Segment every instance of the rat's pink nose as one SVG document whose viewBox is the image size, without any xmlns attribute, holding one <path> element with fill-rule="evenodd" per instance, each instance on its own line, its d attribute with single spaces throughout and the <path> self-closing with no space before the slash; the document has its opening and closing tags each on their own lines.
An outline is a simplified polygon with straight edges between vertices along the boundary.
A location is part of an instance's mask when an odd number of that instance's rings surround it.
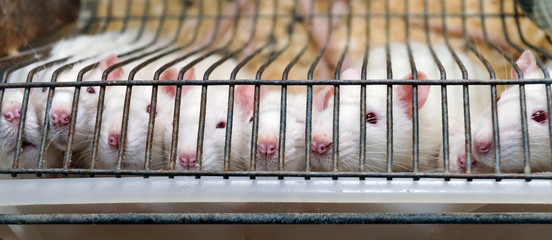
<svg viewBox="0 0 552 240">
<path fill-rule="evenodd" d="M 6 120 L 6 121 L 11 122 L 18 121 L 20 117 L 21 113 L 20 107 L 18 106 L 13 106 L 8 108 L 4 111 L 3 115 Z"/>
<path fill-rule="evenodd" d="M 465 156 L 461 155 L 463 156 L 458 156 L 457 162 L 460 169 L 461 170 L 464 172 L 465 172 L 467 167 L 466 160 Z M 476 166 L 477 165 L 477 161 L 476 160 L 472 158 L 471 165 L 472 168 Z"/>
<path fill-rule="evenodd" d="M 114 149 L 118 149 L 120 145 L 120 133 L 110 133 L 108 137 L 108 142 L 109 146 L 113 148 Z"/>
<path fill-rule="evenodd" d="M 269 157 L 275 154 L 277 150 L 277 142 L 276 138 L 264 138 L 260 140 L 259 141 L 258 146 L 258 150 L 261 155 L 265 155 L 268 157 Z"/>
<path fill-rule="evenodd" d="M 189 170 L 195 168 L 196 164 L 196 153 L 194 152 L 184 152 L 179 155 L 179 163 L 182 168 Z"/>
<path fill-rule="evenodd" d="M 314 137 L 311 142 L 312 146 L 311 151 L 316 152 L 314 153 L 325 154 L 329 150 L 332 144 L 332 143 L 326 140 L 316 137 Z"/>
<path fill-rule="evenodd" d="M 59 127 L 67 126 L 70 123 L 71 119 L 70 113 L 64 110 L 56 110 L 51 113 L 51 122 L 54 126 Z"/>
<path fill-rule="evenodd" d="M 490 152 L 491 148 L 491 141 L 482 141 L 474 140 L 474 142 L 475 150 L 480 154 L 486 154 Z"/>
</svg>

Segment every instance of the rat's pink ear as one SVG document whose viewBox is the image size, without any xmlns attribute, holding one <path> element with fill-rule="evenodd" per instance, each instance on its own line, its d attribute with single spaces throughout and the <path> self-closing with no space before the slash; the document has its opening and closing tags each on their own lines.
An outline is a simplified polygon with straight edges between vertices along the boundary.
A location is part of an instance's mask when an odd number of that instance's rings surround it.
<svg viewBox="0 0 552 240">
<path fill-rule="evenodd" d="M 355 68 L 349 68 L 344 71 L 343 71 L 341 75 L 341 79 L 346 80 L 359 80 L 361 79 L 361 75 L 359 70 Z"/>
<path fill-rule="evenodd" d="M 159 80 L 177 80 L 178 78 L 178 71 L 174 68 L 170 68 L 161 74 Z M 162 91 L 166 93 L 170 96 L 175 97 L 176 93 L 176 86 L 174 85 L 164 85 L 160 86 L 160 88 Z"/>
<path fill-rule="evenodd" d="M 196 80 L 195 74 L 195 70 L 193 67 L 189 69 L 184 73 L 183 78 L 184 81 L 192 80 Z M 194 87 L 196 86 L 188 85 L 182 87 L 182 94 L 184 94 L 186 93 Z M 179 72 L 176 72 L 176 77 L 173 79 L 177 80 Z"/>
<path fill-rule="evenodd" d="M 334 92 L 334 87 L 332 86 L 325 86 L 321 91 L 314 95 L 313 100 L 313 105 L 316 111 L 322 111 L 324 110 L 328 107 L 330 98 L 333 96 Z"/>
<path fill-rule="evenodd" d="M 536 59 L 532 52 L 529 50 L 525 50 L 522 54 L 518 59 L 516 63 L 525 76 L 529 73 L 538 70 L 538 65 L 537 67 Z M 511 73 L 512 79 L 519 79 L 519 77 L 517 73 L 513 67 L 512 66 Z"/>
<path fill-rule="evenodd" d="M 255 86 L 253 85 L 238 85 L 240 86 L 236 86 L 235 90 L 234 101 L 235 103 L 241 110 L 242 115 L 240 116 L 242 121 L 246 121 L 247 119 L 246 118 L 252 114 L 254 105 L 254 94 Z"/>
<path fill-rule="evenodd" d="M 244 121 L 249 120 L 246 118 L 252 116 L 254 105 L 254 101 L 255 85 L 240 85 L 235 87 L 234 102 L 241 110 L 242 115 L 241 118 Z M 268 89 L 264 86 L 260 86 L 260 91 L 259 96 L 261 100 L 265 96 Z"/>
<path fill-rule="evenodd" d="M 99 66 L 101 71 L 103 72 L 108 68 L 118 63 L 119 61 L 118 57 L 117 56 L 113 54 L 100 61 Z M 110 72 L 107 78 L 107 80 L 114 80 L 121 79 L 123 74 L 123 71 L 121 67 L 119 67 Z"/>
<path fill-rule="evenodd" d="M 405 111 L 410 118 L 412 115 L 412 85 L 398 85 L 395 89 L 395 93 L 396 93 L 402 105 L 405 106 Z M 426 101 L 429 95 L 430 87 L 429 85 L 418 85 L 418 109 L 422 108 Z M 427 75 L 422 72 L 418 72 L 418 80 L 427 80 Z M 402 79 L 408 80 L 412 80 L 412 74 L 409 74 Z"/>
</svg>

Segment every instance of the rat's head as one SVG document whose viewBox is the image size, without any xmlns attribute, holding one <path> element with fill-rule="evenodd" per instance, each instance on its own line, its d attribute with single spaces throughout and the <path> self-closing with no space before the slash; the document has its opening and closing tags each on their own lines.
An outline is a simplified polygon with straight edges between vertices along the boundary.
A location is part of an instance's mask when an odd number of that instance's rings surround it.
<svg viewBox="0 0 552 240">
<path fill-rule="evenodd" d="M 72 105 L 75 89 L 72 87 L 57 87 L 55 90 L 52 100 L 51 108 L 49 112 L 50 131 L 49 138 L 55 147 L 62 150 L 66 149 L 70 123 L 74 120 L 71 119 L 72 111 Z M 87 87 L 82 87 L 79 96 L 78 109 L 76 117 L 75 137 L 74 139 L 75 149 L 81 149 L 85 147 L 91 138 L 94 128 L 97 107 L 99 88 L 98 86 L 89 86 Z M 116 64 L 119 60 L 114 54 L 101 60 L 98 67 L 86 73 L 83 77 L 82 81 L 97 81 L 101 79 L 102 74 L 107 68 Z M 57 82 L 69 82 L 76 81 L 78 73 L 85 64 L 78 64 L 71 69 L 58 75 Z M 37 99 L 42 99 L 45 103 L 50 89 L 46 87 L 41 89 L 37 89 L 34 94 Z M 109 73 L 108 80 L 122 79 L 123 74 L 122 68 L 118 68 Z M 42 115 L 46 114 L 46 108 L 43 106 Z"/>
<path fill-rule="evenodd" d="M 7 89 L 5 92 L 2 104 L 2 110 L 0 120 L 0 145 L 5 156 L 10 162 L 13 158 L 17 147 L 16 144 L 18 131 L 21 117 L 21 111 L 23 96 L 23 89 Z M 36 168 L 42 132 L 42 128 L 38 118 L 34 102 L 30 98 L 25 119 L 25 123 L 22 147 L 23 149 L 21 161 L 19 165 L 22 168 Z"/>
<path fill-rule="evenodd" d="M 366 110 L 363 114 L 366 122 L 366 169 L 377 171 L 385 170 L 387 147 L 387 123 L 386 104 L 387 92 L 385 86 L 375 86 L 367 85 L 366 90 Z M 339 122 L 339 169 L 343 171 L 359 171 L 360 107 L 360 86 L 341 86 L 341 92 Z M 313 106 L 312 157 L 313 167 L 318 170 L 327 171 L 332 170 L 333 102 L 333 87 L 329 86 L 322 90 L 314 97 Z M 393 89 L 393 139 L 394 149 L 393 156 L 395 169 L 402 170 L 408 169 L 404 164 L 411 158 L 412 138 L 412 85 L 395 85 Z M 418 109 L 423 106 L 429 94 L 429 85 L 418 85 Z M 349 69 L 343 72 L 343 79 L 361 79 L 358 70 Z M 425 74 L 418 72 L 418 79 L 426 79 Z M 411 74 L 403 79 L 412 79 Z"/>
<path fill-rule="evenodd" d="M 132 91 L 129 108 L 129 115 L 126 136 L 125 158 L 121 168 L 128 169 L 143 169 L 144 167 L 149 120 L 152 109 L 151 104 L 152 86 L 133 86 Z M 105 103 L 107 103 L 104 108 L 100 139 L 99 163 L 102 168 L 108 168 L 112 169 L 116 167 L 119 149 L 121 145 L 121 129 L 123 121 L 124 103 L 125 99 L 126 87 L 122 86 L 107 87 Z M 157 96 L 157 103 L 154 115 L 155 117 L 155 124 L 153 129 L 152 147 L 150 168 L 155 169 L 167 168 L 167 152 L 164 148 L 164 138 L 165 132 L 171 130 L 170 126 L 172 121 L 175 92 L 175 86 L 159 86 Z M 177 79 L 178 73 L 176 69 L 170 68 L 161 75 L 159 80 L 172 80 Z"/>
<path fill-rule="evenodd" d="M 203 144 L 202 170 L 223 170 L 223 163 L 227 122 L 227 117 L 228 87 L 224 86 L 208 86 Z M 191 86 L 182 88 L 183 97 L 181 102 L 180 115 L 178 126 L 178 140 L 176 164 L 175 165 L 176 170 L 195 170 L 199 165 L 197 157 L 197 145 L 201 100 L 200 88 L 195 86 Z M 241 159 L 243 144 L 241 136 L 245 122 L 246 115 L 243 111 L 253 105 L 250 96 L 242 88 L 249 88 L 249 86 L 236 86 L 234 97 L 234 109 L 232 129 L 232 143 L 231 150 L 230 169 L 237 169 L 241 168 Z M 171 146 L 173 128 L 169 128 L 165 135 L 165 141 L 168 146 Z M 185 76 L 183 80 L 191 80 Z"/>
<path fill-rule="evenodd" d="M 519 86 L 514 86 L 503 92 L 497 102 L 497 110 L 500 142 L 500 159 L 501 171 L 506 172 L 522 172 L 524 169 L 524 150 L 523 143 L 519 93 Z M 535 170 L 546 170 L 550 168 L 550 156 L 549 133 L 548 124 L 549 116 L 547 109 L 547 99 L 544 85 L 525 84 L 526 98 L 526 112 L 530 153 L 531 168 Z M 489 108 L 474 128 L 475 132 L 473 138 L 473 143 L 474 155 L 481 164 L 490 167 L 495 167 L 493 155 L 495 151 L 491 109 Z M 530 51 L 526 51 L 522 55 L 516 62 L 526 78 L 543 78 L 542 70 L 536 64 L 535 58 Z M 513 74 L 513 78 L 517 79 L 517 74 Z"/>
<path fill-rule="evenodd" d="M 281 111 L 280 107 L 281 103 L 281 95 L 278 91 L 267 92 L 265 88 L 261 88 L 257 142 L 257 155 L 256 170 L 265 171 L 277 171 L 279 168 L 278 161 L 278 157 L 280 149 L 280 129 Z M 305 132 L 305 98 L 301 96 L 288 95 L 286 109 L 286 116 L 285 142 L 284 155 L 280 157 L 283 161 L 284 170 L 289 171 L 300 171 L 305 169 L 304 146 L 305 142 L 304 138 Z M 248 156 L 251 150 L 251 135 L 253 116 L 253 105 L 246 111 L 249 112 L 249 122 L 244 130 L 245 143 L 248 151 L 244 154 Z M 252 97 L 254 88 L 250 88 Z"/>
<path fill-rule="evenodd" d="M 465 138 L 463 134 L 457 133 L 450 133 L 449 138 L 449 171 L 453 173 L 466 173 L 467 166 L 469 163 L 465 160 L 467 160 L 465 146 Z M 471 173 L 488 173 L 492 172 L 492 169 L 484 165 L 479 163 L 474 156 L 472 151 L 471 161 Z M 437 167 L 437 171 L 442 171 L 443 167 L 442 165 Z M 441 159 L 443 158 L 442 149 L 439 158 Z"/>
</svg>

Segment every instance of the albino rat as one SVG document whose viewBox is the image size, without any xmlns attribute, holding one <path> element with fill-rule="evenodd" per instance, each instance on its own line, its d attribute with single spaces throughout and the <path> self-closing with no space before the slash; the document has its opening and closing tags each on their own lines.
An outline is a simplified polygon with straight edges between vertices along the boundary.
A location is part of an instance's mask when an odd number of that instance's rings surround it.
<svg viewBox="0 0 552 240">
<path fill-rule="evenodd" d="M 109 52 L 125 52 L 136 47 L 137 43 L 129 44 L 128 41 L 133 38 L 134 33 L 130 32 L 122 35 L 115 35 L 121 38 L 113 41 L 107 41 L 108 39 L 113 38 L 112 33 L 108 33 L 92 36 L 81 36 L 70 40 L 66 40 L 59 43 L 60 47 L 54 46 L 52 56 L 57 56 L 66 55 L 68 50 L 64 47 L 73 46 L 72 53 L 79 53 L 76 57 L 81 57 L 79 50 L 91 56 L 96 54 L 96 56 L 88 60 L 76 64 L 71 68 L 60 73 L 55 81 L 60 82 L 72 82 L 77 80 L 78 73 L 86 66 L 98 61 L 100 65 L 84 74 L 82 81 L 97 81 L 101 80 L 103 72 L 109 67 L 118 62 L 118 59 L 113 55 L 108 55 Z M 70 123 L 71 123 L 72 102 L 75 89 L 74 87 L 57 87 L 54 93 L 50 113 L 50 130 L 49 138 L 54 146 L 60 150 L 65 151 L 66 149 Z M 97 86 L 82 87 L 79 99 L 74 143 L 73 147 L 75 151 L 79 151 L 89 147 L 92 139 L 94 129 L 99 89 L 98 85 Z M 44 115 L 49 88 L 42 88 L 32 92 L 33 98 L 42 99 L 38 102 L 43 104 L 39 107 Z M 119 68 L 110 73 L 108 80 L 120 79 L 123 75 L 123 69 Z M 34 81 L 51 81 L 52 72 L 60 66 L 55 66 L 50 69 L 46 75 Z M 133 62 L 122 67 L 128 72 L 139 62 Z M 84 43 L 89 43 L 95 47 L 88 46 Z M 85 49 L 87 47 L 93 50 Z"/>
<path fill-rule="evenodd" d="M 1 168 L 11 168 L 17 147 L 16 143 L 21 114 L 21 109 L 23 98 L 23 93 L 24 89 L 5 89 L 0 120 L 0 138 L 2 141 L 0 144 L 0 150 Z M 39 118 L 37 104 L 32 97 L 30 98 L 26 114 L 21 159 L 18 166 L 26 169 L 38 167 L 38 162 L 42 133 L 42 122 Z M 60 167 L 61 163 L 59 160 L 60 152 L 52 148 L 47 145 L 46 147 L 44 168 Z M 33 68 L 36 64 L 34 64 L 14 72 L 10 77 L 8 82 L 20 82 L 24 81 L 29 70 Z M 34 77 L 40 77 L 39 73 Z"/>
<path fill-rule="evenodd" d="M 441 86 L 418 85 L 419 143 L 419 165 L 421 170 L 431 170 L 437 167 L 442 167 L 442 158 L 436 159 L 442 144 L 441 113 Z M 386 169 L 387 150 L 386 87 L 382 86 L 368 85 L 366 89 L 367 93 L 366 108 L 366 153 L 367 159 L 365 168 L 374 171 L 382 171 Z M 341 86 L 339 163 L 340 170 L 353 171 L 358 171 L 359 161 L 359 120 L 360 86 Z M 412 167 L 412 110 L 411 86 L 405 85 L 394 85 L 393 90 L 393 171 L 410 171 Z M 312 161 L 316 170 L 331 170 L 331 155 L 333 116 L 333 87 L 327 87 L 315 96 L 314 108 L 319 111 L 313 119 L 313 152 L 315 157 Z M 411 42 L 411 47 L 418 74 L 418 80 L 431 79 L 440 79 L 440 73 L 427 45 Z M 463 136 L 463 119 L 462 86 L 448 86 L 449 116 L 449 132 L 460 132 Z M 395 43 L 390 45 L 390 53 L 394 77 L 402 77 L 406 79 L 412 79 L 406 44 Z M 386 62 L 381 60 L 385 55 L 385 47 L 371 49 L 367 72 L 367 79 L 386 79 Z M 462 75 L 459 68 L 446 47 L 437 45 L 433 47 L 446 72 L 448 79 L 461 79 Z M 467 70 L 471 79 L 480 79 L 485 78 L 484 72 L 464 55 L 457 52 Z M 490 103 L 488 87 L 478 87 L 470 86 L 470 103 L 480 101 Z M 343 74 L 342 79 L 360 79 L 360 73 L 356 70 L 346 70 Z M 472 107 L 471 112 L 483 112 Z"/>
<path fill-rule="evenodd" d="M 134 86 L 132 90 L 132 95 L 130 104 L 125 157 L 122 168 L 129 169 L 143 169 L 146 143 L 146 138 L 149 119 L 149 113 L 152 88 L 148 86 Z M 100 168 L 114 168 L 118 158 L 124 101 L 126 87 L 115 86 L 107 88 L 106 101 L 103 117 L 100 139 L 100 156 L 98 164 Z M 159 86 L 152 152 L 152 168 L 168 168 L 168 154 L 171 144 L 173 112 L 174 108 L 175 86 Z M 195 134 L 197 133 L 198 115 L 193 119 L 193 114 L 199 114 L 199 103 L 201 87 L 195 86 L 184 86 L 184 91 L 188 97 L 182 100 L 180 126 L 186 125 L 186 121 L 195 121 Z M 208 122 L 212 117 L 218 118 L 226 115 L 220 103 L 226 102 L 228 87 L 209 87 L 208 102 L 213 103 L 214 107 L 208 106 L 207 115 Z M 198 63 L 184 74 L 184 80 L 191 80 L 202 79 L 204 72 L 218 60 L 221 56 L 210 56 Z M 152 79 L 155 71 L 164 64 L 184 53 L 174 53 L 148 65 L 137 73 L 135 79 L 145 80 Z M 177 80 L 180 69 L 200 56 L 190 56 L 164 72 L 160 77 L 160 80 Z M 210 79 L 223 79 L 227 78 L 237 63 L 230 59 L 223 63 L 210 75 Z M 207 144 L 213 142 L 209 139 L 219 135 L 208 134 L 210 125 L 206 125 L 205 146 L 204 150 L 206 162 L 221 155 L 209 156 L 211 150 Z M 194 162 L 179 156 L 180 161 L 176 165 L 177 169 L 186 169 L 195 167 Z M 221 139 L 217 138 L 215 147 L 222 152 L 224 147 L 224 135 Z M 239 132 L 239 123 L 235 123 L 233 132 Z M 180 129 L 185 136 L 180 139 L 184 139 L 191 134 L 184 130 Z M 126 76 L 127 68 L 123 67 L 122 75 Z M 113 58 L 113 64 L 119 59 Z M 121 76 L 114 76 L 117 80 Z"/>
<path fill-rule="evenodd" d="M 202 170 L 224 170 L 224 164 L 223 160 L 224 154 L 227 119 L 227 105 L 228 87 L 222 86 L 213 86 L 208 88 L 205 121 L 205 128 L 203 144 L 203 151 Z M 197 144 L 197 136 L 199 123 L 200 107 L 200 95 L 197 86 L 183 88 L 184 97 L 182 101 L 180 112 L 179 126 L 176 170 L 192 170 L 197 168 L 198 164 L 196 156 Z M 246 170 L 245 165 L 244 156 L 246 156 L 244 149 L 246 143 L 242 134 L 245 134 L 245 127 L 248 115 L 244 111 L 252 106 L 252 98 L 247 89 L 253 86 L 236 86 L 234 98 L 234 113 L 232 133 L 232 140 L 230 164 L 230 170 Z M 169 150 L 172 139 L 172 129 L 165 134 L 165 141 Z"/>
<path fill-rule="evenodd" d="M 122 169 L 143 169 L 146 150 L 146 143 L 147 139 L 149 118 L 151 109 L 151 102 L 152 86 L 133 86 L 129 111 L 130 116 L 128 120 L 125 154 L 125 158 L 122 164 Z M 100 139 L 98 168 L 111 169 L 116 168 L 120 144 L 121 130 L 123 120 L 124 98 L 126 91 L 126 86 L 115 86 L 107 88 L 106 95 L 106 104 L 104 110 Z M 169 130 L 172 122 L 175 86 L 160 86 L 157 96 L 157 105 L 155 115 L 155 122 L 152 143 L 152 156 L 151 169 L 161 169 L 167 167 L 166 157 L 166 153 L 163 148 L 165 132 Z M 160 80 L 172 80 L 178 78 L 178 73 L 176 69 L 172 68 L 160 76 Z"/>
<path fill-rule="evenodd" d="M 279 91 L 269 91 L 265 93 L 261 91 L 259 110 L 259 119 L 257 145 L 257 155 L 256 170 L 265 171 L 277 171 L 279 168 L 278 162 L 279 146 L 281 103 L 281 95 Z M 305 129 L 306 99 L 306 95 L 296 95 L 288 94 L 287 97 L 286 115 L 285 156 L 281 156 L 282 161 L 284 161 L 284 170 L 289 171 L 303 171 L 305 168 L 305 154 L 304 150 L 305 138 Z M 245 143 L 247 146 L 246 156 L 249 156 L 251 151 L 251 137 L 253 105 L 249 110 L 251 116 L 249 125 L 244 129 Z M 253 88 L 251 88 L 251 96 L 253 96 Z"/>
<path fill-rule="evenodd" d="M 524 171 L 524 151 L 522 138 L 520 105 L 519 92 L 519 86 L 515 85 L 502 93 L 497 103 L 500 143 L 500 171 L 519 173 Z M 530 152 L 530 163 L 531 171 L 551 171 L 552 167 L 550 147 L 548 121 L 547 100 L 545 86 L 538 84 L 525 84 L 527 115 L 527 122 Z M 482 166 L 490 169 L 494 169 L 494 160 L 493 156 L 494 148 L 493 132 L 490 106 L 476 126 L 474 126 L 473 147 L 474 152 L 472 161 L 476 162 L 476 167 Z M 520 57 L 516 63 L 522 71 L 525 79 L 541 79 L 544 77 L 541 69 L 537 66 L 535 57 L 528 49 Z M 512 68 L 512 75 L 514 79 L 519 79 L 516 73 Z M 552 68 L 548 68 L 549 73 Z"/>
</svg>

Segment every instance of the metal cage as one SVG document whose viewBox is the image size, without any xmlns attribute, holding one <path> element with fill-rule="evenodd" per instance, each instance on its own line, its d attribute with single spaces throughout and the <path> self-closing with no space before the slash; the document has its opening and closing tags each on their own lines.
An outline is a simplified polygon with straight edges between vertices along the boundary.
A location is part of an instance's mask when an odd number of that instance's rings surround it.
<svg viewBox="0 0 552 240">
<path fill-rule="evenodd" d="M 135 202 L 240 202 L 256 202 L 395 203 L 456 204 L 460 203 L 537 204 L 550 204 L 552 173 L 531 172 L 529 135 L 526 116 L 525 85 L 545 84 L 548 112 L 552 109 L 550 78 L 544 62 L 537 60 L 545 79 L 513 80 L 503 70 L 512 66 L 519 76 L 523 74 L 514 59 L 524 50 L 531 49 L 544 59 L 552 60 L 550 37 L 543 37 L 537 41 L 526 33 L 529 20 L 514 1 L 500 0 L 495 9 L 484 1 L 345 1 L 345 14 L 333 14 L 333 1 L 261 1 L 257 0 L 221 1 L 167 1 L 82 1 L 77 35 L 138 29 L 138 41 L 144 32 L 154 32 L 154 38 L 140 46 L 120 54 L 125 60 L 106 70 L 101 79 L 82 81 L 84 74 L 97 67 L 97 61 L 81 69 L 76 80 L 71 82 L 56 82 L 57 75 L 89 59 L 63 58 L 40 63 L 26 74 L 26 82 L 9 83 L 8 78 L 13 72 L 48 57 L 52 44 L 0 60 L 0 100 L 7 89 L 24 89 L 23 101 L 15 154 L 9 169 L 0 169 L 0 173 L 13 179 L 0 180 L 0 185 L 14 195 L 3 197 L 4 206 L 21 206 L 57 204 L 128 203 L 134 201 L 127 198 L 113 199 L 143 190 Z M 72 119 L 77 117 L 79 95 L 83 87 L 100 86 L 95 127 L 101 126 L 105 92 L 108 86 L 127 86 L 122 126 L 127 122 L 132 86 L 154 86 L 151 108 L 156 109 L 158 86 L 175 85 L 177 90 L 175 109 L 181 109 L 179 94 L 183 87 L 193 85 L 202 87 L 197 153 L 199 169 L 195 170 L 175 170 L 177 126 L 173 128 L 172 148 L 168 150 L 169 169 L 150 169 L 154 114 L 150 114 L 144 169 L 140 170 L 124 169 L 125 141 L 121 141 L 116 169 L 97 169 L 94 164 L 98 154 L 99 131 L 95 131 L 89 168 L 72 168 L 75 121 L 71 122 L 62 168 L 48 168 L 44 166 L 49 129 L 44 126 L 36 168 L 20 168 L 19 163 L 24 143 L 24 121 L 32 88 L 49 90 L 46 112 L 50 111 L 52 96 L 58 87 L 74 87 Z M 417 103 L 419 85 L 441 85 L 441 97 L 446 98 L 448 85 L 463 85 L 466 154 L 469 159 L 472 153 L 468 87 L 472 85 L 490 85 L 492 102 L 495 168 L 492 173 L 472 173 L 469 162 L 465 173 L 449 172 L 450 158 L 444 154 L 442 171 L 427 172 L 419 169 L 419 136 L 417 107 L 412 111 L 412 171 L 393 172 L 393 122 L 387 118 L 386 170 L 378 171 L 365 170 L 366 132 L 360 131 L 359 171 L 339 171 L 339 111 L 340 87 L 352 85 L 361 86 L 361 112 L 366 112 L 366 86 L 378 85 L 387 86 L 386 114 L 392 117 L 393 103 L 391 94 L 393 86 L 413 84 L 412 100 Z M 286 126 L 286 105 L 290 88 L 304 87 L 306 96 L 306 118 L 304 171 L 286 171 L 283 159 L 285 147 L 280 147 L 277 171 L 256 171 L 257 147 L 251 148 L 248 170 L 230 171 L 230 142 L 232 138 L 232 110 L 227 116 L 224 162 L 224 171 L 202 170 L 203 140 L 205 136 L 205 107 L 209 86 L 229 85 L 228 110 L 233 108 L 235 86 L 255 84 L 251 147 L 258 145 L 260 85 L 276 87 L 281 93 L 279 144 L 285 146 Z M 287 223 L 552 223 L 552 214 L 545 212 L 491 214 L 487 213 L 460 213 L 446 208 L 430 213 L 381 213 L 286 213 L 106 214 L 38 214 L 0 215 L 0 222 L 6 224 L 76 223 L 111 224 L 146 223 L 248 223 L 252 224 Z M 521 125 L 524 154 L 524 172 L 506 173 L 501 170 L 497 101 L 501 90 L 507 85 L 518 85 L 520 90 Z M 312 118 L 314 88 L 323 85 L 332 85 L 334 94 L 333 122 L 332 171 L 311 171 Z M 428 45 L 440 70 L 441 80 L 413 81 L 401 80 L 392 75 L 389 48 L 392 41 L 406 42 L 420 41 Z M 444 44 L 454 55 L 460 45 L 485 67 L 490 80 L 472 79 L 465 74 L 463 79 L 447 79 L 445 71 L 433 49 L 434 44 Z M 199 56 L 180 69 L 179 80 L 157 81 L 130 78 L 106 82 L 109 73 L 117 67 L 136 62 L 134 73 L 163 57 L 179 51 L 187 53 L 155 70 L 156 78 L 165 70 L 182 60 Z M 385 46 L 388 79 L 368 79 L 366 66 L 373 46 Z M 181 81 L 185 72 L 208 57 L 217 54 L 222 58 L 203 75 L 203 80 Z M 363 62 L 360 80 L 339 80 L 349 54 L 360 56 Z M 227 79 L 209 79 L 209 74 L 227 59 L 241 59 Z M 441 101 L 443 116 L 442 152 L 449 153 L 447 102 Z M 33 76 L 46 69 L 53 72 L 50 82 L 33 82 Z M 314 24 L 326 23 L 327 38 L 322 40 L 313 32 Z M 255 79 L 235 79 L 240 70 L 255 72 Z M 43 190 L 45 198 L 38 200 L 28 198 L 38 186 Z M 417 78 L 416 64 L 407 43 L 413 78 Z M 366 117 L 361 114 L 358 122 L 360 129 L 366 129 Z M 66 199 L 56 199 L 56 195 L 74 191 Z M 191 192 L 176 193 L 178 183 Z M 113 194 L 104 198 L 93 195 L 103 191 Z M 455 60 L 463 73 L 467 71 L 457 56 Z M 99 189 L 89 192 L 79 190 L 76 186 Z M 61 179 L 48 179 L 45 175 L 59 174 Z M 120 139 L 125 139 L 127 129 L 123 126 Z M 552 124 L 548 121 L 549 136 L 552 141 Z M 449 4 L 461 7 L 450 12 Z M 49 118 L 44 116 L 43 125 L 48 126 Z M 25 213 L 12 209 L 4 213 Z M 489 21 L 500 27 L 489 28 Z M 166 197 L 163 201 L 149 194 Z M 295 39 L 305 37 L 299 45 Z M 177 122 L 179 114 L 175 113 L 173 120 Z M 323 200 L 317 201 L 317 194 L 321 194 Z M 467 193 L 472 199 L 459 196 Z M 164 192 L 156 190 L 155 186 L 163 188 Z"/>
</svg>

